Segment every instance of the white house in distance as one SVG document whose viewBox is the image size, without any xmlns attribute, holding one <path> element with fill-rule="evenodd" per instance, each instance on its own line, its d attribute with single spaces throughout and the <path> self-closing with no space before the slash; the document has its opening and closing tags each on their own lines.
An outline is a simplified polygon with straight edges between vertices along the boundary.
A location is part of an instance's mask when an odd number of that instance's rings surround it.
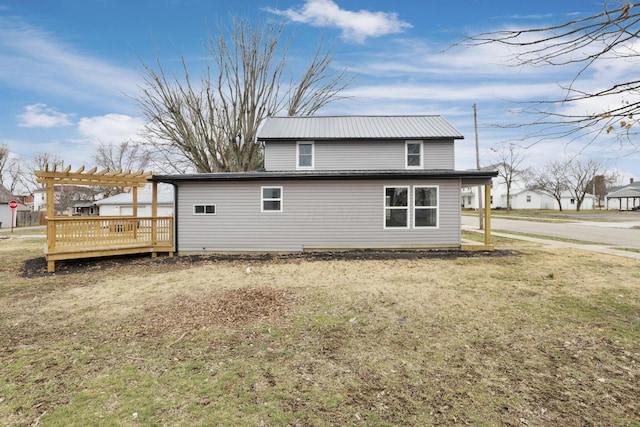
<svg viewBox="0 0 640 427">
<path fill-rule="evenodd" d="M 543 191 L 530 189 L 526 187 L 526 182 L 525 177 L 515 175 L 510 190 L 511 208 L 515 210 L 524 210 L 528 209 L 541 210 L 559 210 L 559 206 L 557 200 L 549 194 Z M 503 178 L 498 176 L 492 179 L 491 209 L 507 209 L 507 187 Z M 463 189 L 461 195 L 461 204 L 463 209 L 477 209 L 477 187 L 470 187 Z M 561 200 L 562 210 L 576 210 L 577 204 L 574 196 L 568 191 L 564 191 L 561 195 Z M 580 210 L 592 210 L 595 205 L 595 197 L 591 194 L 586 194 Z"/>
<path fill-rule="evenodd" d="M 99 207 L 99 216 L 133 216 L 133 193 L 121 193 L 114 196 L 95 201 L 95 205 Z M 173 193 L 158 193 L 157 216 L 173 216 Z M 148 193 L 138 193 L 137 198 L 137 217 L 151 217 L 152 194 Z"/>
</svg>

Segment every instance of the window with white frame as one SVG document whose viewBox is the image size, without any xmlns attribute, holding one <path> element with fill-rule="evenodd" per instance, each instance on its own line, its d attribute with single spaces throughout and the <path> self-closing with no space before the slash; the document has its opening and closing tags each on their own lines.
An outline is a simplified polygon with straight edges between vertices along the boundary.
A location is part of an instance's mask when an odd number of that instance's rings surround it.
<svg viewBox="0 0 640 427">
<path fill-rule="evenodd" d="M 414 186 L 414 198 L 413 202 L 414 210 L 414 214 L 413 218 L 414 224 L 414 228 L 434 227 L 438 227 L 438 186 Z"/>
<path fill-rule="evenodd" d="M 193 214 L 196 215 L 216 215 L 216 205 L 214 204 L 194 204 L 193 207 Z"/>
<path fill-rule="evenodd" d="M 297 142 L 297 158 L 296 169 L 314 169 L 314 142 Z"/>
<path fill-rule="evenodd" d="M 283 208 L 283 187 L 261 187 L 261 212 L 282 212 Z"/>
<path fill-rule="evenodd" d="M 385 197 L 385 213 L 384 228 L 409 228 L 409 187 L 403 186 L 401 187 L 384 187 Z"/>
<path fill-rule="evenodd" d="M 422 141 L 406 141 L 405 148 L 406 146 L 406 168 L 423 168 L 423 145 Z"/>
<path fill-rule="evenodd" d="M 531 195 L 527 195 L 526 198 L 526 202 L 529 203 L 531 202 Z"/>
</svg>

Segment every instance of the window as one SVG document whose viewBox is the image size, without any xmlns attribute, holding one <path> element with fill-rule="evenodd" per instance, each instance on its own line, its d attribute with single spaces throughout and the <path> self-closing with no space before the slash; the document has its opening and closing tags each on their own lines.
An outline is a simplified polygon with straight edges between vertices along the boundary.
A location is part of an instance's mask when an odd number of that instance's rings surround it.
<svg viewBox="0 0 640 427">
<path fill-rule="evenodd" d="M 433 227 L 438 227 L 438 187 L 424 187 L 414 186 L 414 228 Z"/>
<path fill-rule="evenodd" d="M 262 199 L 261 212 L 282 212 L 282 195 L 283 191 L 282 187 L 261 187 Z"/>
<path fill-rule="evenodd" d="M 406 143 L 406 168 L 422 168 L 423 164 L 423 146 L 422 142 L 408 141 Z"/>
<path fill-rule="evenodd" d="M 213 204 L 195 204 L 197 205 L 193 205 L 193 214 L 196 215 L 215 215 L 216 213 L 216 206 Z"/>
<path fill-rule="evenodd" d="M 531 195 L 527 195 L 526 198 L 526 202 L 529 203 L 531 202 Z"/>
<path fill-rule="evenodd" d="M 297 145 L 297 162 L 296 169 L 314 169 L 314 144 L 311 142 L 298 142 Z"/>
<path fill-rule="evenodd" d="M 408 218 L 409 204 L 408 195 L 409 187 L 385 187 L 385 217 L 384 228 L 408 228 Z"/>
</svg>

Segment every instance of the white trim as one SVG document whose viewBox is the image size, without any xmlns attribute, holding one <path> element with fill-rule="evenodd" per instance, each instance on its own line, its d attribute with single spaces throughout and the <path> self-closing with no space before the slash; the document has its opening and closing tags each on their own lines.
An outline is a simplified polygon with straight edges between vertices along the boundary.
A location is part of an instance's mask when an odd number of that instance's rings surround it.
<svg viewBox="0 0 640 427">
<path fill-rule="evenodd" d="M 412 224 L 414 229 L 435 229 L 439 228 L 440 205 L 439 201 L 440 191 L 438 185 L 414 185 L 412 193 L 413 197 L 412 211 L 413 213 L 413 220 Z M 416 196 L 416 190 L 424 188 L 436 188 L 436 206 L 415 206 Z M 418 226 L 415 224 L 416 216 L 416 209 L 429 210 L 436 210 L 436 222 L 435 226 Z"/>
<path fill-rule="evenodd" d="M 260 200 L 261 200 L 260 204 L 261 212 L 283 212 L 283 186 L 261 186 L 260 193 Z M 264 198 L 264 189 L 280 189 L 280 198 Z M 264 201 L 280 201 L 280 210 L 264 210 Z"/>
<path fill-rule="evenodd" d="M 314 141 L 297 141 L 296 144 L 296 170 L 310 170 L 314 169 L 315 165 L 315 145 Z M 311 166 L 300 166 L 300 154 L 299 149 L 300 145 L 311 145 Z"/>
<path fill-rule="evenodd" d="M 384 186 L 383 193 L 383 229 L 410 229 L 410 209 L 411 205 L 410 194 L 410 185 L 390 185 L 388 186 Z M 388 188 L 402 188 L 406 189 L 407 193 L 407 205 L 403 207 L 401 206 L 387 206 L 386 194 Z M 407 215 L 406 227 L 387 227 L 387 217 L 386 219 L 388 209 L 391 210 L 395 210 L 406 209 Z"/>
<path fill-rule="evenodd" d="M 421 140 L 405 140 L 405 169 L 422 169 L 424 164 L 424 142 Z M 409 165 L 409 156 L 408 147 L 410 144 L 415 145 L 419 145 L 420 149 L 419 158 L 420 158 L 419 165 Z"/>
<path fill-rule="evenodd" d="M 207 203 L 198 203 L 192 205 L 192 214 L 195 215 L 201 216 L 202 215 L 206 215 L 210 216 L 218 214 L 217 213 L 217 208 L 215 204 Z M 204 212 L 200 213 L 196 213 L 196 206 L 201 206 L 204 208 Z M 213 206 L 214 213 L 207 213 L 207 206 Z"/>
</svg>

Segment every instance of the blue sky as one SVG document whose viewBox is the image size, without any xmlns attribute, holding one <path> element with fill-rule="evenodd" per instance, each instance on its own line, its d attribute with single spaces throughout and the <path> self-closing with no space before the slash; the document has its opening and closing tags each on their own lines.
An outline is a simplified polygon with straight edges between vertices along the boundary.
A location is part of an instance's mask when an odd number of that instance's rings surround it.
<svg viewBox="0 0 640 427">
<path fill-rule="evenodd" d="M 478 106 L 480 152 L 484 164 L 492 163 L 491 147 L 520 135 L 490 125 L 507 121 L 514 102 L 559 95 L 558 83 L 569 80 L 571 74 L 559 69 L 515 69 L 502 64 L 508 53 L 498 47 L 446 49 L 461 36 L 505 28 L 543 26 L 599 12 L 603 6 L 592 0 L 539 1 L 459 0 L 455 2 L 402 0 L 390 1 L 335 0 L 77 0 L 0 0 L 0 144 L 7 144 L 12 154 L 27 161 L 40 151 L 56 154 L 74 167 L 89 166 L 97 144 L 134 139 L 144 123 L 139 110 L 132 98 L 142 81 L 136 56 L 152 63 L 157 55 L 167 70 L 177 67 L 183 54 L 194 73 L 200 69 L 208 26 L 215 29 L 215 21 L 226 21 L 231 14 L 268 19 L 285 19 L 287 33 L 295 36 L 289 56 L 292 65 L 306 60 L 322 35 L 334 45 L 334 66 L 344 67 L 358 76 L 348 91 L 349 100 L 329 105 L 319 114 L 441 114 L 466 136 L 456 148 L 456 168 L 463 169 L 475 167 L 473 104 Z M 583 151 L 584 156 L 601 160 L 627 177 L 640 178 L 640 154 L 602 148 L 596 144 Z M 537 144 L 526 151 L 527 165 L 539 165 L 547 160 L 575 154 L 580 146 L 557 140 Z M 635 64 L 626 64 L 608 74 L 623 75 Z M 603 70 L 595 70 L 587 81 L 597 82 Z"/>
</svg>

